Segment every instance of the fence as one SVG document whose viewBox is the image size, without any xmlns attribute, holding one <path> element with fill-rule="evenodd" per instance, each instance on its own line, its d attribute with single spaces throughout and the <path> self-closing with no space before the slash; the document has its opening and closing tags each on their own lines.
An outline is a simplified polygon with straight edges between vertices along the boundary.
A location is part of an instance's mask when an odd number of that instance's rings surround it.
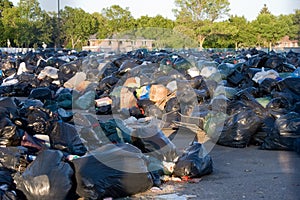
<svg viewBox="0 0 300 200">
<path fill-rule="evenodd" d="M 35 51 L 34 48 L 14 48 L 0 47 L 0 51 L 2 52 L 15 53 L 25 53 L 29 51 Z"/>
</svg>

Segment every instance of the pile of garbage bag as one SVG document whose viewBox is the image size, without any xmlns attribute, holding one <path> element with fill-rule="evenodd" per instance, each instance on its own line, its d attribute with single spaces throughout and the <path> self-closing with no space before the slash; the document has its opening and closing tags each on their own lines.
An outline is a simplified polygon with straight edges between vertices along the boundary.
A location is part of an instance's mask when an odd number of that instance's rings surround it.
<svg viewBox="0 0 300 200">
<path fill-rule="evenodd" d="M 239 51 L 234 54 L 188 51 L 173 52 L 164 50 L 156 51 L 140 49 L 122 54 L 109 54 L 85 52 L 44 50 L 39 52 L 9 54 L 1 51 L 0 96 L 0 198 L 7 199 L 25 198 L 30 199 L 74 199 L 82 197 L 88 199 L 119 198 L 146 191 L 154 186 L 161 186 L 163 175 L 196 178 L 213 173 L 213 162 L 209 152 L 212 144 L 216 144 L 238 148 L 256 145 L 265 150 L 287 150 L 299 152 L 300 128 L 300 54 L 292 51 L 285 53 L 265 52 L 254 49 Z M 182 133 L 193 132 L 184 151 L 180 151 L 173 141 Z M 163 131 L 170 128 L 173 132 L 170 136 Z"/>
</svg>

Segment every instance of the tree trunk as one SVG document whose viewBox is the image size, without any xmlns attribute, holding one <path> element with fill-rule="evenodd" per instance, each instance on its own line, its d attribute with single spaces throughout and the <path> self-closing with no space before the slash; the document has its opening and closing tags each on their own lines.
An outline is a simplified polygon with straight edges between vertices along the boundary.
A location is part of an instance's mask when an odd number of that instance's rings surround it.
<svg viewBox="0 0 300 200">
<path fill-rule="evenodd" d="M 206 37 L 202 35 L 199 35 L 198 38 L 199 46 L 199 50 L 202 51 L 203 49 L 203 44 L 205 40 Z"/>
<path fill-rule="evenodd" d="M 73 37 L 71 40 L 72 45 L 72 49 L 74 49 L 75 45 Z"/>
<path fill-rule="evenodd" d="M 239 50 L 238 49 L 238 42 L 235 42 L 235 51 Z"/>
<path fill-rule="evenodd" d="M 269 42 L 269 51 L 272 51 L 272 42 Z"/>
</svg>

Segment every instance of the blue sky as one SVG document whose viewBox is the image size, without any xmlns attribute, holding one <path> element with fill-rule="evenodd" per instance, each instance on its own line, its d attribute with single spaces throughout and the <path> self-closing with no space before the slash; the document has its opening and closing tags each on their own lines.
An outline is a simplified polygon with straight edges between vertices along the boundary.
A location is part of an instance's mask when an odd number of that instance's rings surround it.
<svg viewBox="0 0 300 200">
<path fill-rule="evenodd" d="M 174 0 L 60 0 L 61 9 L 65 6 L 69 6 L 83 9 L 88 12 L 101 12 L 102 9 L 109 7 L 114 4 L 119 5 L 123 8 L 128 7 L 133 17 L 137 18 L 143 15 L 154 16 L 159 14 L 170 19 L 175 19 L 173 14 L 172 9 L 175 8 L 174 4 Z M 229 0 L 231 9 L 230 14 L 241 16 L 245 16 L 249 21 L 254 20 L 265 3 L 273 15 L 277 15 L 294 13 L 294 9 L 300 9 L 300 0 Z M 57 0 L 39 0 L 42 9 L 50 11 L 57 11 Z M 20 0 L 12 0 L 15 6 Z"/>
</svg>

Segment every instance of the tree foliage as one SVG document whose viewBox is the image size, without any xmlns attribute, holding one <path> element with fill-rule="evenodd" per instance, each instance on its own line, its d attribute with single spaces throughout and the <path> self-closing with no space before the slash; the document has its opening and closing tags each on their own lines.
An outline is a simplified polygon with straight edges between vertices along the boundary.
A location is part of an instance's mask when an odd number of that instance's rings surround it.
<svg viewBox="0 0 300 200">
<path fill-rule="evenodd" d="M 85 12 L 83 9 L 77 8 L 65 7 L 65 10 L 61 13 L 62 27 L 63 32 L 67 43 L 66 42 L 67 47 L 69 43 L 73 49 L 77 46 L 75 45 L 81 45 L 86 43 L 90 35 L 95 34 L 97 31 L 98 27 L 98 23 L 97 19 L 90 14 Z"/>
<path fill-rule="evenodd" d="M 259 14 L 257 18 L 252 22 L 253 28 L 254 31 L 257 37 L 257 45 L 268 46 L 270 50 L 272 49 L 272 45 L 274 44 L 287 34 L 289 28 L 287 24 L 286 23 L 282 23 L 277 17 L 271 14 Z"/>
<path fill-rule="evenodd" d="M 206 38 L 214 33 L 215 29 L 213 23 L 217 20 L 221 19 L 228 14 L 229 10 L 229 4 L 228 0 L 175 0 L 175 4 L 178 8 L 174 10 L 174 12 L 177 18 L 176 19 L 177 24 L 180 26 L 187 24 L 193 30 L 197 40 L 199 43 L 201 49 Z"/>
<path fill-rule="evenodd" d="M 295 28 L 295 39 L 299 40 L 298 41 L 299 46 L 300 44 L 300 9 L 296 9 L 298 10 L 295 10 L 295 13 L 293 17 L 293 24 Z"/>
<path fill-rule="evenodd" d="M 147 16 L 142 16 L 136 19 L 132 15 L 128 8 L 123 8 L 117 5 L 114 5 L 104 9 L 100 12 L 90 14 L 79 8 L 64 7 L 61 11 L 60 20 L 56 12 L 47 12 L 41 9 L 38 0 L 20 0 L 18 5 L 14 5 L 10 0 L 0 0 L 0 46 L 6 46 L 9 38 L 12 47 L 26 47 L 41 46 L 42 42 L 48 43 L 48 47 L 54 47 L 59 44 L 64 44 L 65 47 L 78 48 L 86 44 L 90 36 L 93 35 L 100 39 L 116 37 L 153 39 L 156 48 L 161 48 L 165 47 L 174 48 L 193 48 L 197 46 L 201 48 L 224 47 L 240 48 L 255 47 L 271 47 L 277 44 L 282 37 L 287 35 L 292 39 L 298 39 L 300 42 L 300 10 L 295 10 L 294 14 L 274 16 L 265 4 L 254 21 L 248 21 L 245 17 L 237 16 L 231 16 L 227 19 L 223 20 L 224 17 L 228 16 L 229 6 L 229 0 L 175 0 L 176 9 L 173 10 L 177 20 L 171 20 L 159 15 L 153 17 Z"/>
<path fill-rule="evenodd" d="M 2 12 L 6 9 L 8 8 L 12 8 L 13 7 L 13 3 L 11 1 L 7 0 L 0 0 L 0 18 L 4 17 L 3 16 Z"/>
<path fill-rule="evenodd" d="M 259 14 L 271 14 L 271 13 L 268 8 L 266 4 L 265 3 L 262 9 L 261 9 Z"/>
<path fill-rule="evenodd" d="M 112 6 L 108 8 L 104 8 L 102 11 L 102 15 L 107 19 L 105 27 L 110 35 L 110 37 L 118 33 L 123 32 L 127 30 L 132 30 L 134 27 L 134 19 L 129 10 L 127 9 L 129 8 L 124 9 L 118 5 L 112 5 Z"/>
</svg>

